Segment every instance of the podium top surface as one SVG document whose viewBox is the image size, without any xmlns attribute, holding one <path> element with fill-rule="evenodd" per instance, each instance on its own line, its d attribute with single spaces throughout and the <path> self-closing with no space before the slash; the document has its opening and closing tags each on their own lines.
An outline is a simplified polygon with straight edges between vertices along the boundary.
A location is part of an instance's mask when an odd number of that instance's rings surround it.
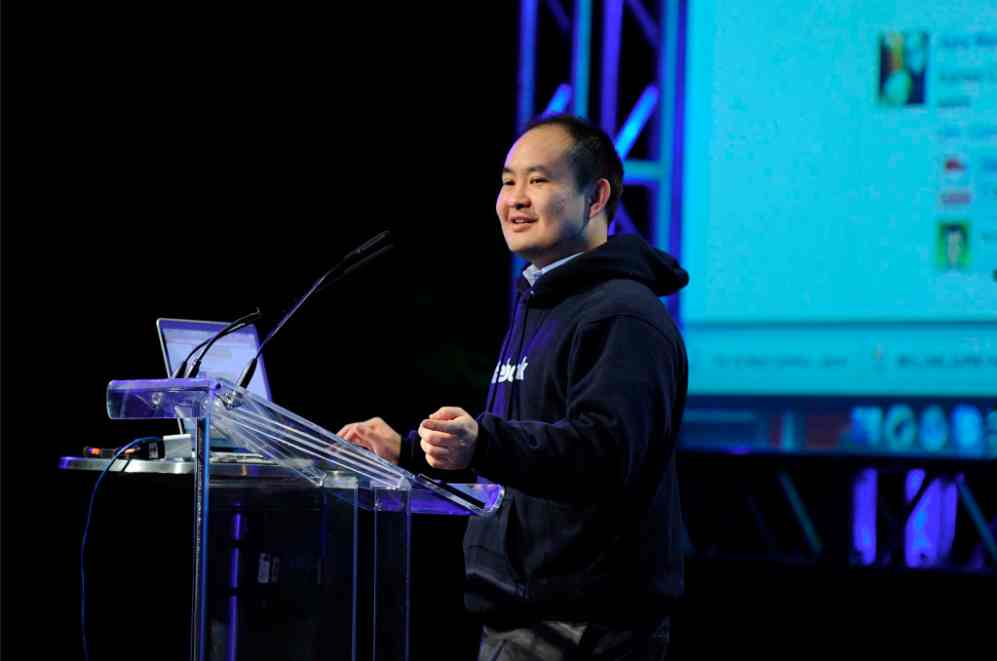
<svg viewBox="0 0 997 661">
<path fill-rule="evenodd" d="M 314 423 L 223 379 L 154 379 L 110 382 L 107 389 L 107 410 L 111 419 L 158 419 L 179 417 L 199 421 L 194 445 L 197 456 L 210 455 L 211 439 L 222 435 L 231 443 L 263 458 L 260 462 L 241 462 L 238 469 L 224 468 L 222 473 L 234 473 L 238 477 L 249 477 L 251 473 L 275 472 L 297 477 L 317 488 L 341 486 L 346 475 L 355 481 L 357 490 L 376 495 L 370 503 L 371 508 L 404 507 L 406 498 L 411 501 L 413 513 L 469 514 L 482 515 L 495 511 L 504 497 L 504 488 L 497 484 L 453 485 L 409 472 L 366 449 L 353 444 Z M 152 472 L 185 470 L 182 465 L 142 467 Z M 213 456 L 208 472 L 215 476 L 220 462 Z M 66 468 L 78 465 L 70 461 Z"/>
</svg>

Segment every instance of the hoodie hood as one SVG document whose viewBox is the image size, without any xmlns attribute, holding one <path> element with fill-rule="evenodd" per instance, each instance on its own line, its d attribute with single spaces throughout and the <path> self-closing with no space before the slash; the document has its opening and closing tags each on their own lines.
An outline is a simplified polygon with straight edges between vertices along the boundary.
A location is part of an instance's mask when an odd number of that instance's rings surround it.
<svg viewBox="0 0 997 661">
<path fill-rule="evenodd" d="M 605 281 L 613 279 L 627 279 L 636 281 L 648 287 L 657 296 L 666 296 L 676 292 L 688 284 L 690 276 L 671 255 L 653 247 L 640 236 L 632 234 L 613 235 L 605 244 L 581 255 L 539 279 L 533 289 L 533 300 L 537 303 L 551 303 Z M 521 290 L 530 288 L 528 281 L 521 276 L 516 286 Z"/>
</svg>

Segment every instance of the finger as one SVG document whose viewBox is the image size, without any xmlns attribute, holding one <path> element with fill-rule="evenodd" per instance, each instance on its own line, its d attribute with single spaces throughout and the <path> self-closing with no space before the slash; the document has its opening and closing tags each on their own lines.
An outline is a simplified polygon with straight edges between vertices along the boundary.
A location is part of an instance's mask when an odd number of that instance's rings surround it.
<svg viewBox="0 0 997 661">
<path fill-rule="evenodd" d="M 455 470 L 459 468 L 452 457 L 441 459 L 431 458 L 427 457 L 427 463 L 434 468 L 446 470 Z"/>
<path fill-rule="evenodd" d="M 336 435 L 341 436 L 345 436 L 348 432 L 354 425 L 356 423 L 350 423 L 345 425 L 338 431 Z"/>
<path fill-rule="evenodd" d="M 366 439 L 358 435 L 353 429 L 344 434 L 340 435 L 343 439 L 352 444 L 367 448 L 373 450 L 372 444 Z"/>
<path fill-rule="evenodd" d="M 426 460 L 429 465 L 433 468 L 442 469 L 448 469 L 449 463 L 445 460 L 440 460 L 427 456 Z"/>
<path fill-rule="evenodd" d="M 460 433 L 463 428 L 460 422 L 449 420 L 427 419 L 423 421 L 420 426 L 422 428 L 434 431 L 455 434 Z"/>
<path fill-rule="evenodd" d="M 420 446 L 427 457 L 430 457 L 434 459 L 440 460 L 450 457 L 450 452 L 449 448 L 433 445 L 424 441 L 419 444 L 420 445 Z"/>
<path fill-rule="evenodd" d="M 431 445 L 441 447 L 450 447 L 455 445 L 459 442 L 457 437 L 451 434 L 429 431 L 420 430 L 419 436 L 422 442 L 428 443 Z"/>
<path fill-rule="evenodd" d="M 447 420 L 456 418 L 461 416 L 468 415 L 462 408 L 449 406 L 444 406 L 428 417 L 434 420 Z"/>
</svg>

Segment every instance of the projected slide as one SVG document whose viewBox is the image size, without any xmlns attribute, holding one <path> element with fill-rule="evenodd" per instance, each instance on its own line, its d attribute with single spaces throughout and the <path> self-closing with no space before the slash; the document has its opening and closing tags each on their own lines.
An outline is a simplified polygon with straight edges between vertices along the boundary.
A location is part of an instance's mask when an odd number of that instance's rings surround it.
<svg viewBox="0 0 997 661">
<path fill-rule="evenodd" d="M 701 394 L 844 394 L 997 395 L 997 2 L 983 1 L 801 3 L 794 0 L 764 2 L 689 2 L 687 25 L 682 258 L 693 279 L 680 304 L 691 361 L 690 391 Z"/>
</svg>

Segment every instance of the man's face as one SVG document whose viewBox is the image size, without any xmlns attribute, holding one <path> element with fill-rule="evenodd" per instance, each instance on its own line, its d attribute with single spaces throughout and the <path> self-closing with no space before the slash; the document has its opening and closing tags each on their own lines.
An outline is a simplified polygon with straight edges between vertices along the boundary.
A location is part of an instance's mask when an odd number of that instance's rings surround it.
<svg viewBox="0 0 997 661">
<path fill-rule="evenodd" d="M 574 143 L 569 133 L 555 124 L 529 130 L 510 149 L 503 169 L 502 184 L 496 203 L 496 208 L 505 240 L 510 250 L 537 266 L 542 267 L 589 247 L 585 233 L 588 219 L 587 195 L 578 187 L 568 154 Z"/>
</svg>

